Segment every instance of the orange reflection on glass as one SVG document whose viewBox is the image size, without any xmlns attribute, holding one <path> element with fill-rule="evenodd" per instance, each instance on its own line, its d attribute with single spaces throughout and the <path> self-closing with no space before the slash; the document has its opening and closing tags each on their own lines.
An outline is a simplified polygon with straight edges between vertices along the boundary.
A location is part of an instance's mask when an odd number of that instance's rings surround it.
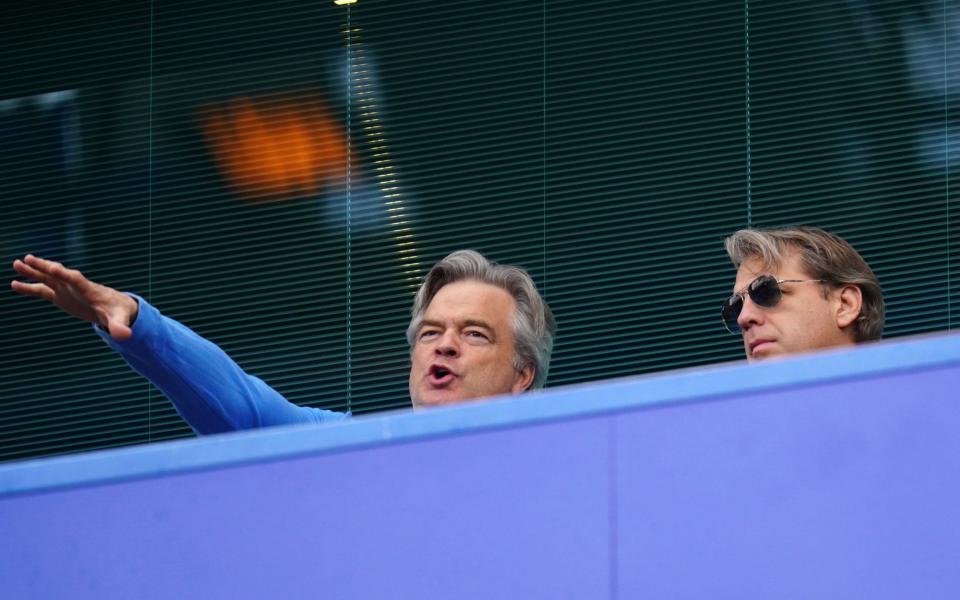
<svg viewBox="0 0 960 600">
<path fill-rule="evenodd" d="M 348 149 L 347 142 L 342 130 L 330 116 L 323 103 L 316 97 L 294 99 L 288 98 L 255 99 L 240 97 L 218 106 L 205 108 L 201 113 L 201 124 L 205 140 L 216 161 L 222 175 L 233 190 L 246 200 L 263 201 L 291 199 L 315 194 L 328 182 L 341 183 L 346 180 Z"/>
</svg>

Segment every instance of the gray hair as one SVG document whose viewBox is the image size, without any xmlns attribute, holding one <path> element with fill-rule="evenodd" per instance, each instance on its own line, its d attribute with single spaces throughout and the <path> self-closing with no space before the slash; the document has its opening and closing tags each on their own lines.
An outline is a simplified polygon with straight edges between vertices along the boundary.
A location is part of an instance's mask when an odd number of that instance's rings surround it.
<svg viewBox="0 0 960 600">
<path fill-rule="evenodd" d="M 820 228 L 803 226 L 777 229 L 747 229 L 739 230 L 725 240 L 726 251 L 737 269 L 747 259 L 758 259 L 766 268 L 778 267 L 784 263 L 788 249 L 798 252 L 800 265 L 811 278 L 824 280 L 826 286 L 832 290 L 847 285 L 855 285 L 861 290 L 863 302 L 860 314 L 854 324 L 854 340 L 858 342 L 880 339 L 885 321 L 885 307 L 883 295 L 878 279 L 861 255 L 847 242 L 838 236 Z"/>
<path fill-rule="evenodd" d="M 411 312 L 412 317 L 407 330 L 407 340 L 412 350 L 424 312 L 442 286 L 458 281 L 471 280 L 496 286 L 505 290 L 513 297 L 516 307 L 513 317 L 513 330 L 515 342 L 514 367 L 519 371 L 528 366 L 534 366 L 534 377 L 530 387 L 534 389 L 543 387 L 547 378 L 556 328 L 556 324 L 551 311 L 540 295 L 530 275 L 522 268 L 498 264 L 487 259 L 481 253 L 471 250 L 460 250 L 452 253 L 433 266 L 416 294 Z"/>
</svg>

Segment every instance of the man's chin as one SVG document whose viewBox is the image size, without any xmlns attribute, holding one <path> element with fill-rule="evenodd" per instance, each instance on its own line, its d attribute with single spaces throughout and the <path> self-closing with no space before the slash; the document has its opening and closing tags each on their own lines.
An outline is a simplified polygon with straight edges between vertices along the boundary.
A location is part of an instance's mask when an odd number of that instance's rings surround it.
<svg viewBox="0 0 960 600">
<path fill-rule="evenodd" d="M 463 397 L 463 393 L 452 390 L 442 388 L 438 389 L 421 390 L 418 394 L 411 394 L 413 406 L 416 409 L 429 408 L 460 403 L 470 399 Z"/>
</svg>

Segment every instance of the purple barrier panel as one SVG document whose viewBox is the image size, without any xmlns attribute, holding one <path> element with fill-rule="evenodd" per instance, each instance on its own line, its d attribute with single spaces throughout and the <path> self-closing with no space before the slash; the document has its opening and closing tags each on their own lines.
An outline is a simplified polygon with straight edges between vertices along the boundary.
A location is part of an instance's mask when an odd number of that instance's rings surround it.
<svg viewBox="0 0 960 600">
<path fill-rule="evenodd" d="M 574 598 L 609 597 L 611 584 L 609 435 L 610 416 L 573 421 L 448 435 L 282 460 L 0 497 L 0 596 L 7 598 L 468 598 Z"/>
<path fill-rule="evenodd" d="M 620 598 L 956 598 L 960 587 L 960 367 L 955 366 L 828 382 L 707 402 L 624 414 L 616 421 L 618 589 Z"/>
<path fill-rule="evenodd" d="M 544 393 L 416 413 L 401 413 L 329 426 L 278 428 L 0 466 L 0 598 L 314 597 L 353 598 L 453 597 L 457 598 L 950 597 L 960 588 L 960 529 L 955 514 L 960 494 L 960 434 L 960 335 L 950 335 L 882 344 L 755 365 L 735 364 L 551 390 Z"/>
</svg>

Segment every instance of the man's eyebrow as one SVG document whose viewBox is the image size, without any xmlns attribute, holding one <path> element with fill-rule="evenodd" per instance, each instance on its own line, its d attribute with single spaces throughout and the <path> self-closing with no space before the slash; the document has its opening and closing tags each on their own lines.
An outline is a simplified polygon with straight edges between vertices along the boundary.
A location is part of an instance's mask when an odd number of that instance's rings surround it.
<svg viewBox="0 0 960 600">
<path fill-rule="evenodd" d="M 442 323 L 438 321 L 430 319 L 421 319 L 417 327 L 418 330 L 426 326 L 442 327 Z"/>
<path fill-rule="evenodd" d="M 479 327 L 487 330 L 493 333 L 494 329 L 490 324 L 485 321 L 478 319 L 467 319 L 462 322 L 462 327 Z"/>
</svg>

